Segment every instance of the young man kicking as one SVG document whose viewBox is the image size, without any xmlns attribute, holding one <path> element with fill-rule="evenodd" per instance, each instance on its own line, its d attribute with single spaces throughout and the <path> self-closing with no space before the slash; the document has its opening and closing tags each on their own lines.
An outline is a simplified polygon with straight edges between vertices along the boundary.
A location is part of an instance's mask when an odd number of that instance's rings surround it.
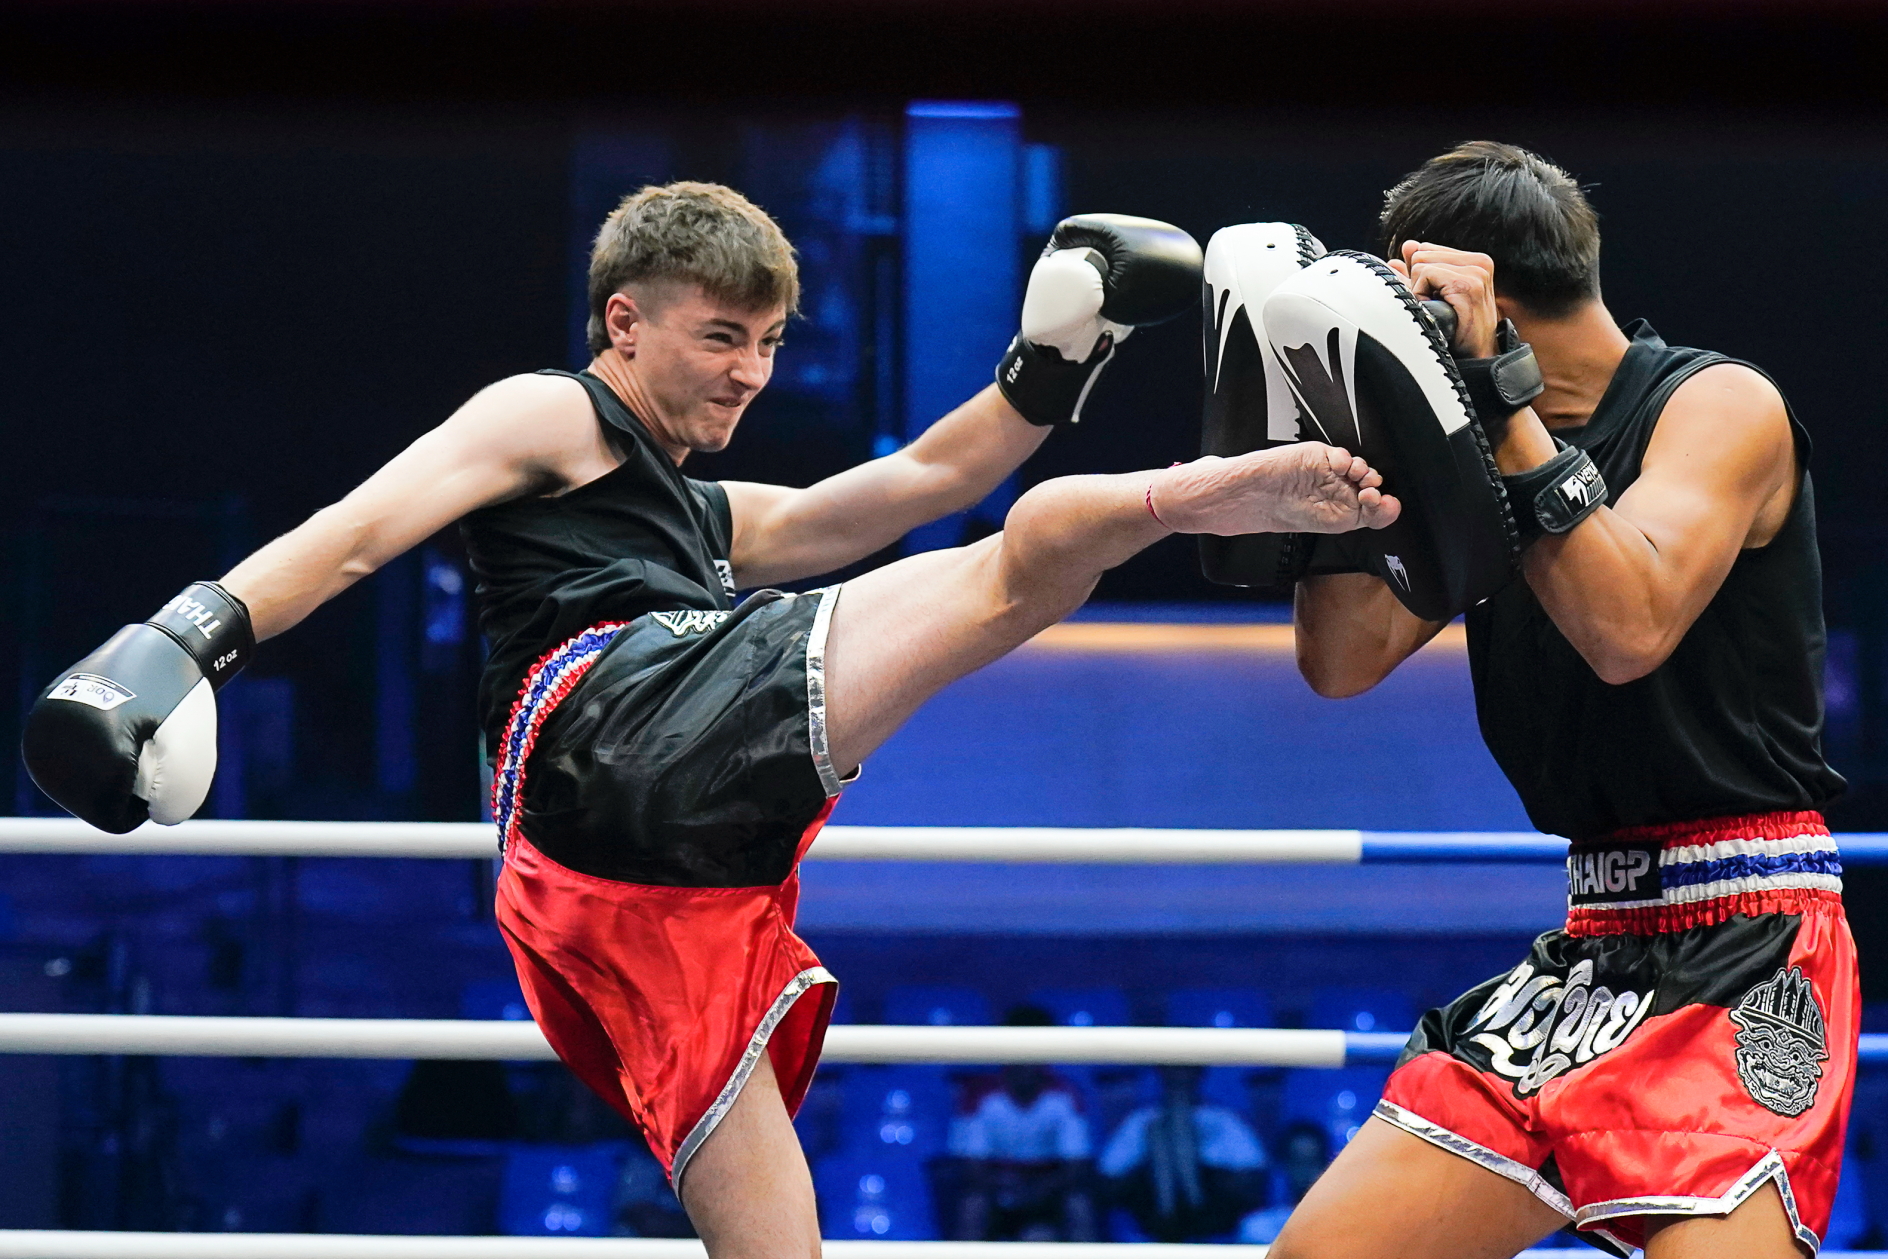
<svg viewBox="0 0 1888 1259">
<path fill-rule="evenodd" d="M 810 1178 L 789 1120 L 815 1067 L 834 982 L 792 930 L 797 862 L 861 762 L 937 689 L 1009 651 L 1082 604 L 1101 573 L 1171 532 L 1341 531 L 1391 522 L 1399 508 L 1363 461 L 1319 443 L 1129 475 L 1058 478 L 1024 493 L 999 534 L 967 547 L 912 556 L 828 589 L 793 596 L 764 587 L 839 569 L 988 494 L 1083 404 L 1097 374 L 1132 327 L 1178 314 L 1199 292 L 1199 248 L 1182 231 L 1145 220 L 1099 215 L 1064 221 L 1029 279 L 1020 334 L 998 367 L 998 379 L 902 450 L 805 488 L 687 479 L 679 469 L 691 451 L 720 451 L 768 377 L 798 290 L 791 247 L 768 216 L 726 187 L 681 183 L 635 193 L 602 225 L 592 258 L 589 370 L 519 376 L 490 386 L 344 498 L 211 583 L 194 584 L 149 622 L 126 629 L 51 686 L 30 716 L 25 751 L 36 780 L 61 804 L 107 830 L 182 820 L 201 804 L 214 763 L 214 690 L 265 640 L 441 527 L 461 520 L 492 654 L 481 688 L 504 856 L 497 915 L 536 1019 L 564 1062 L 643 1130 L 715 1257 L 814 1255 L 820 1244 Z"/>
</svg>

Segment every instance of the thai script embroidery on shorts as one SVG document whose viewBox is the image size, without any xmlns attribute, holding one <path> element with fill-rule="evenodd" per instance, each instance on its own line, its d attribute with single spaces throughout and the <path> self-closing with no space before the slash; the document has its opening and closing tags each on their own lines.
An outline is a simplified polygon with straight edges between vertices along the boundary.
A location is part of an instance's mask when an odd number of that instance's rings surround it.
<svg viewBox="0 0 1888 1259">
<path fill-rule="evenodd" d="M 678 638 L 709 631 L 721 625 L 732 613 L 724 610 L 686 610 L 682 611 L 659 611 L 650 614 L 653 619 L 667 628 Z"/>
<path fill-rule="evenodd" d="M 1523 962 L 1502 982 L 1470 1024 L 1468 1030 L 1482 1029 L 1469 1039 L 1490 1053 L 1492 1070 L 1513 1081 L 1517 1098 L 1533 1094 L 1549 1081 L 1620 1046 L 1651 1009 L 1653 992 L 1614 992 L 1604 985 L 1594 986 L 1592 960 L 1580 960 L 1565 977 L 1536 972 L 1532 962 Z"/>
<path fill-rule="evenodd" d="M 1825 1020 L 1810 983 L 1799 967 L 1790 967 L 1751 989 L 1727 1015 L 1737 1025 L 1735 1057 L 1739 1076 L 1748 1093 L 1761 1106 L 1785 1117 L 1799 1116 L 1813 1106 L 1823 1071 L 1821 1064 L 1828 1060 Z"/>
</svg>

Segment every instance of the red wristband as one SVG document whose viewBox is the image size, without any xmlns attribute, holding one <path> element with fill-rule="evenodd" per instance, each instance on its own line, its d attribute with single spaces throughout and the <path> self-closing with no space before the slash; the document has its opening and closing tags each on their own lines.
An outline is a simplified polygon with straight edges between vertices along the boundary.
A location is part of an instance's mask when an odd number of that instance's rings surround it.
<svg viewBox="0 0 1888 1259">
<path fill-rule="evenodd" d="M 1149 515 L 1164 528 L 1170 528 L 1159 516 L 1154 507 L 1152 499 L 1153 485 L 1150 481 L 1146 490 L 1144 501 Z"/>
</svg>

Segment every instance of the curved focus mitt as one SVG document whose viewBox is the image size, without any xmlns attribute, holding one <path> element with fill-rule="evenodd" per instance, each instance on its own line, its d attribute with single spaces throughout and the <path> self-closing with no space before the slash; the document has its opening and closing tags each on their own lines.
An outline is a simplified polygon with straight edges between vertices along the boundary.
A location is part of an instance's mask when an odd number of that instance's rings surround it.
<svg viewBox="0 0 1888 1259">
<path fill-rule="evenodd" d="M 1339 250 L 1280 284 L 1263 305 L 1263 326 L 1293 395 L 1305 415 L 1306 434 L 1361 456 L 1383 475 L 1383 490 L 1402 501 L 1400 518 L 1385 529 L 1359 532 L 1355 544 L 1407 609 L 1427 621 L 1446 620 L 1493 595 L 1513 577 L 1518 553 L 1516 527 L 1498 471 L 1452 354 L 1434 319 L 1394 271 L 1370 255 Z"/>
<path fill-rule="evenodd" d="M 1205 251 L 1202 291 L 1205 381 L 1201 454 L 1233 456 L 1302 440 L 1300 411 L 1271 345 L 1262 334 L 1260 312 L 1266 298 L 1280 284 L 1323 255 L 1324 247 L 1305 227 L 1280 221 L 1227 226 L 1214 234 Z M 1217 584 L 1284 590 L 1309 572 L 1357 571 L 1361 566 L 1348 535 L 1253 534 L 1230 537 L 1200 535 L 1201 572 Z"/>
</svg>

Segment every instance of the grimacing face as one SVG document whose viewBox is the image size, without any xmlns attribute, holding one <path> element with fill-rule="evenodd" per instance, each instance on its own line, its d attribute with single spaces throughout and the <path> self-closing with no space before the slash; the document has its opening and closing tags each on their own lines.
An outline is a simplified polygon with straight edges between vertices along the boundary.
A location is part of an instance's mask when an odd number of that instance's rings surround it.
<svg viewBox="0 0 1888 1259">
<path fill-rule="evenodd" d="M 652 296 L 638 322 L 633 369 L 655 413 L 646 418 L 671 443 L 694 451 L 715 452 L 726 448 L 747 406 L 772 377 L 775 351 L 781 343 L 786 317 L 784 309 L 743 310 L 712 298 L 693 285 Z"/>
</svg>

